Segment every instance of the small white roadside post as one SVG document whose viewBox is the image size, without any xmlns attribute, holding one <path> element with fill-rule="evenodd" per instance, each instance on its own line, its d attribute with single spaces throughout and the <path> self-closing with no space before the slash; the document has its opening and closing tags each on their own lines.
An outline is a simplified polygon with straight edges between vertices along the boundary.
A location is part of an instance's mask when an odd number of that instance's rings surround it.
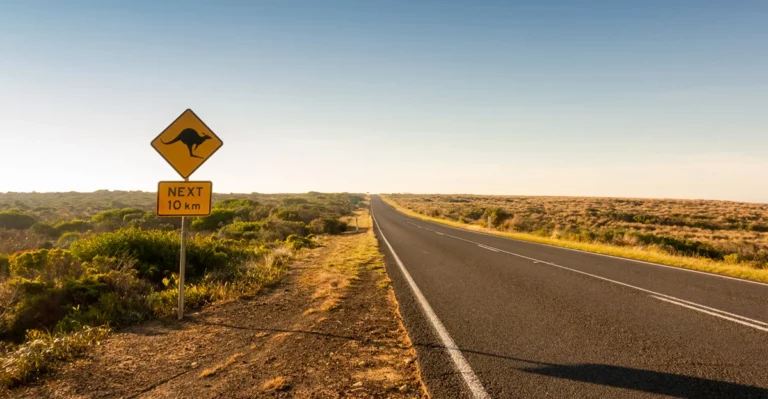
<svg viewBox="0 0 768 399">
<path fill-rule="evenodd" d="M 359 218 L 355 217 L 355 231 L 358 232 L 359 232 L 359 228 L 358 219 Z"/>
<path fill-rule="evenodd" d="M 492 216 L 488 216 L 488 230 L 490 231 L 492 230 L 491 217 Z"/>
</svg>

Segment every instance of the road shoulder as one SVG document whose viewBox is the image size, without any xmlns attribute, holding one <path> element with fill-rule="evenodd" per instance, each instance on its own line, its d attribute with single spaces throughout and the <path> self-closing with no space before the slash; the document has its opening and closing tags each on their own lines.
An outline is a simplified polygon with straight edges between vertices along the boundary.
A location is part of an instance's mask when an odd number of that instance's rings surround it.
<svg viewBox="0 0 768 399">
<path fill-rule="evenodd" d="M 238 300 L 212 306 L 190 315 L 183 322 L 169 321 L 147 323 L 118 332 L 79 359 L 33 385 L 12 391 L 13 397 L 91 398 L 132 397 L 283 397 L 287 398 L 386 397 L 398 398 L 427 397 L 419 376 L 415 352 L 402 325 L 396 301 L 371 229 L 326 239 L 319 248 L 305 251 L 293 264 L 282 282 L 255 298 Z"/>
</svg>

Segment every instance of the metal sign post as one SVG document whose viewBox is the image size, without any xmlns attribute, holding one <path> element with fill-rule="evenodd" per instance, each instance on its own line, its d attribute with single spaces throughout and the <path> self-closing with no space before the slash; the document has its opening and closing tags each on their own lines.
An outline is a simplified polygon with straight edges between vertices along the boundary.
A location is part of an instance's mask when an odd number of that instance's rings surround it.
<svg viewBox="0 0 768 399">
<path fill-rule="evenodd" d="M 186 255 L 186 238 L 187 234 L 186 227 L 186 217 L 182 216 L 181 221 L 181 235 L 179 281 L 178 280 L 179 287 L 178 310 L 178 319 L 181 320 L 184 314 L 184 287 L 185 277 Z"/>
</svg>

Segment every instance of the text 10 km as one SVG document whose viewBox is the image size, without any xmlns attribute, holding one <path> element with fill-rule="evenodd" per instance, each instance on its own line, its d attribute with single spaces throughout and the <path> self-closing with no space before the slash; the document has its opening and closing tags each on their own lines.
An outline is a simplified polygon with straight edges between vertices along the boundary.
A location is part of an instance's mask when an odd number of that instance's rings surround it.
<svg viewBox="0 0 768 399">
<path fill-rule="evenodd" d="M 187 202 L 182 203 L 180 200 L 168 200 L 168 209 L 179 210 L 198 210 L 202 209 L 201 204 L 195 203 L 191 204 Z"/>
<path fill-rule="evenodd" d="M 157 208 L 157 216 L 205 216 L 210 215 L 211 210 L 212 192 L 212 183 L 207 181 L 197 181 L 193 182 L 181 181 L 167 181 L 159 183 L 158 189 Z"/>
</svg>

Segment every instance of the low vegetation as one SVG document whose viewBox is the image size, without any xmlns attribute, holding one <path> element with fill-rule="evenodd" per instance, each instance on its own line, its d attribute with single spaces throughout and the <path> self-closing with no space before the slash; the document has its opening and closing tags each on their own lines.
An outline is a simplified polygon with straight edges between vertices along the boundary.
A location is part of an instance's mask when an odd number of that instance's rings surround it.
<svg viewBox="0 0 768 399">
<path fill-rule="evenodd" d="M 425 195 L 394 194 L 384 197 L 390 204 L 415 216 L 469 229 L 488 229 L 488 218 L 494 233 L 518 239 L 667 264 L 764 281 L 768 281 L 768 205 L 722 201 L 654 199 L 453 195 Z"/>
<path fill-rule="evenodd" d="M 70 193 L 58 197 L 52 194 L 0 194 L 0 359 L 0 384 L 9 387 L 26 382 L 53 366 L 56 361 L 69 359 L 104 336 L 109 329 L 174 315 L 177 307 L 179 250 L 178 219 L 156 218 L 147 197 L 154 199 L 154 194 L 131 192 L 122 197 L 111 192 L 97 192 L 92 194 Z M 353 214 L 364 197 L 358 195 L 309 193 L 302 195 L 232 195 L 217 201 L 211 216 L 191 219 L 193 234 L 188 238 L 185 295 L 185 305 L 189 307 L 253 294 L 283 276 L 286 262 L 296 250 L 313 245 L 315 235 L 340 233 L 347 228 L 340 218 Z"/>
</svg>

